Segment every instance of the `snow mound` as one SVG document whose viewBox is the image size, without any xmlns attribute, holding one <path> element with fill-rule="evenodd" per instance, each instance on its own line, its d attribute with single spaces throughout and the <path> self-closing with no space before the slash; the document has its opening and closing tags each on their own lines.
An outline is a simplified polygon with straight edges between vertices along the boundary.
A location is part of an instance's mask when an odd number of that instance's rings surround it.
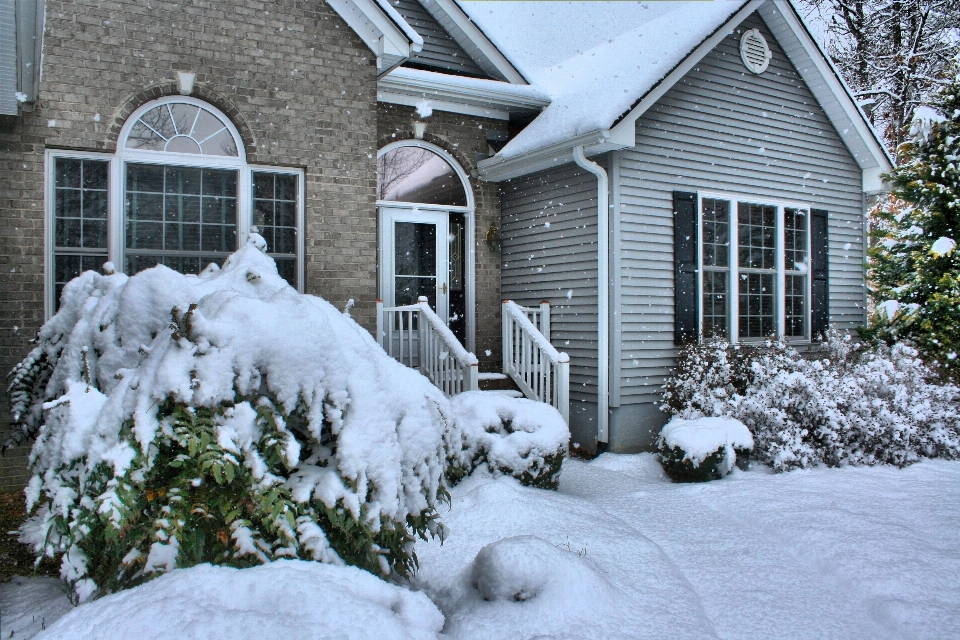
<svg viewBox="0 0 960 640">
<path fill-rule="evenodd" d="M 30 458 L 33 476 L 27 490 L 28 509 L 39 503 L 39 513 L 24 531 L 38 553 L 64 556 L 63 577 L 73 583 L 81 600 L 107 586 L 88 579 L 87 554 L 97 553 L 98 534 L 133 546 L 121 562 L 129 573 L 169 570 L 179 565 L 179 548 L 204 515 L 188 508 L 209 485 L 227 488 L 239 477 L 250 489 L 232 505 L 204 504 L 224 516 L 223 527 L 210 533 L 233 540 L 207 559 L 249 556 L 260 562 L 283 556 L 341 563 L 342 550 L 315 523 L 328 521 L 349 534 L 353 521 L 370 536 L 364 563 L 356 560 L 359 549 L 350 546 L 351 562 L 382 572 L 413 567 L 412 546 L 396 538 L 416 518 L 417 535 L 437 529 L 431 515 L 439 495 L 446 454 L 443 432 L 454 421 L 447 398 L 423 376 L 390 358 L 362 327 L 321 298 L 297 293 L 279 275 L 262 239 L 254 233 L 247 244 L 226 260 L 221 270 L 211 266 L 198 276 L 183 275 L 161 265 L 134 275 L 85 273 L 65 286 L 60 311 L 39 331 L 38 345 L 13 372 L 12 393 L 14 416 L 24 436 L 37 436 Z M 148 486 L 158 464 L 179 470 L 201 460 L 195 481 L 173 486 Z M 150 505 L 159 524 L 138 543 L 127 526 L 147 526 L 136 515 Z"/>
<path fill-rule="evenodd" d="M 689 460 L 696 467 L 710 455 L 723 448 L 752 450 L 754 443 L 751 433 L 743 423 L 733 418 L 723 417 L 705 417 L 689 420 L 675 417 L 663 427 L 660 436 L 666 446 L 672 448 L 681 448 L 685 453 L 684 460 Z"/>
<path fill-rule="evenodd" d="M 526 535 L 508 538 L 488 545 L 481 549 L 473 562 L 473 583 L 484 599 L 490 601 L 503 600 L 521 602 L 541 597 L 551 600 L 556 606 L 571 606 L 583 592 L 601 596 L 610 590 L 607 583 L 594 567 L 574 552 L 556 546 L 536 536 Z"/>
<path fill-rule="evenodd" d="M 281 560 L 249 569 L 237 569 L 204 565 L 174 571 L 144 585 L 80 606 L 61 618 L 38 637 L 47 640 L 115 639 L 120 640 L 162 638 L 230 638 L 234 640 L 273 638 L 404 640 L 434 639 L 444 624 L 443 615 L 425 595 L 390 584 L 362 570 L 302 561 Z"/>
<path fill-rule="evenodd" d="M 65 586 L 62 581 L 45 577 L 28 577 L 14 576 L 8 583 L 0 583 L 0 637 L 27 640 L 73 609 L 69 601 Z"/>
<path fill-rule="evenodd" d="M 459 426 L 462 443 L 458 460 L 452 461 L 452 466 L 462 473 L 469 473 L 484 466 L 490 473 L 512 475 L 523 483 L 544 488 L 556 488 L 563 459 L 566 454 L 570 435 L 568 427 L 559 412 L 550 405 L 523 398 L 515 398 L 489 391 L 475 391 L 459 394 L 451 399 L 451 404 Z"/>
</svg>

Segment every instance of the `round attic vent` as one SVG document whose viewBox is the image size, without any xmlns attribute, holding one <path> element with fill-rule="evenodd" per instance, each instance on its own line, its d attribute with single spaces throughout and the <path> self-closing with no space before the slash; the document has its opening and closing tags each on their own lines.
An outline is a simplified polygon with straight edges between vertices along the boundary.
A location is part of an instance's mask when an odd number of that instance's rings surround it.
<svg viewBox="0 0 960 640">
<path fill-rule="evenodd" d="M 768 45 L 765 39 L 758 29 L 752 29 L 745 32 L 742 37 L 740 43 L 740 51 L 741 57 L 746 67 L 755 74 L 759 74 L 766 70 L 772 55 Z"/>
</svg>

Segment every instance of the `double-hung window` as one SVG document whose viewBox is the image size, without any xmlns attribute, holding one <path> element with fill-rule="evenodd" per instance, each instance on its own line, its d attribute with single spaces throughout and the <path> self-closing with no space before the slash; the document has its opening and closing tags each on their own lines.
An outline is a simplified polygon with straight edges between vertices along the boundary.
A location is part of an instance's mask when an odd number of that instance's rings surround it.
<svg viewBox="0 0 960 640">
<path fill-rule="evenodd" d="M 48 150 L 47 155 L 47 315 L 56 310 L 64 284 L 84 270 L 100 268 L 108 260 L 116 270 L 132 274 L 160 263 L 183 273 L 198 273 L 212 263 L 220 265 L 252 231 L 263 235 L 281 276 L 302 291 L 303 269 L 303 172 L 297 169 L 247 165 L 239 133 L 226 117 L 210 105 L 194 99 L 177 96 L 154 101 L 136 110 L 120 133 L 117 154 Z"/>
<path fill-rule="evenodd" d="M 783 336 L 790 339 L 808 339 L 810 335 L 810 277 L 809 273 L 810 215 L 808 206 L 768 202 L 764 200 L 700 194 L 699 202 L 699 275 L 701 335 L 727 338 L 732 341 L 761 339 L 773 336 Z"/>
</svg>

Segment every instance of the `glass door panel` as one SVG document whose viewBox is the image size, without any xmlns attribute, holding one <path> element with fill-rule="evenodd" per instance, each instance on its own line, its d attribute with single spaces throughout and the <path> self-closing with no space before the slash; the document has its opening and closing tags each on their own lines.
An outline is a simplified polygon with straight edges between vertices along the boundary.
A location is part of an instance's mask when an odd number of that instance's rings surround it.
<svg viewBox="0 0 960 640">
<path fill-rule="evenodd" d="M 437 295 L 437 225 L 433 223 L 426 223 L 395 221 L 394 228 L 394 301 L 397 306 L 415 304 L 420 296 L 426 296 L 432 308 L 436 309 Z"/>
<path fill-rule="evenodd" d="M 381 297 L 387 307 L 415 304 L 421 295 L 428 299 L 430 306 L 445 323 L 448 319 L 449 301 L 449 273 L 448 254 L 449 214 L 444 211 L 426 211 L 410 209 L 383 207 L 381 213 Z"/>
</svg>

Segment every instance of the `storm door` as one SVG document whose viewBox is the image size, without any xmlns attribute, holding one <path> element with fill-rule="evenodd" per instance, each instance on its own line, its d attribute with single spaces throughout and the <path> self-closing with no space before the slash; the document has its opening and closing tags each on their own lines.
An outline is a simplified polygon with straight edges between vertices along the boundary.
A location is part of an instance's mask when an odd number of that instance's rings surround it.
<svg viewBox="0 0 960 640">
<path fill-rule="evenodd" d="M 420 296 L 426 296 L 430 306 L 445 323 L 448 319 L 449 299 L 449 213 L 440 211 L 425 211 L 400 208 L 381 207 L 381 244 L 382 252 L 381 297 L 387 307 L 415 304 Z"/>
</svg>

